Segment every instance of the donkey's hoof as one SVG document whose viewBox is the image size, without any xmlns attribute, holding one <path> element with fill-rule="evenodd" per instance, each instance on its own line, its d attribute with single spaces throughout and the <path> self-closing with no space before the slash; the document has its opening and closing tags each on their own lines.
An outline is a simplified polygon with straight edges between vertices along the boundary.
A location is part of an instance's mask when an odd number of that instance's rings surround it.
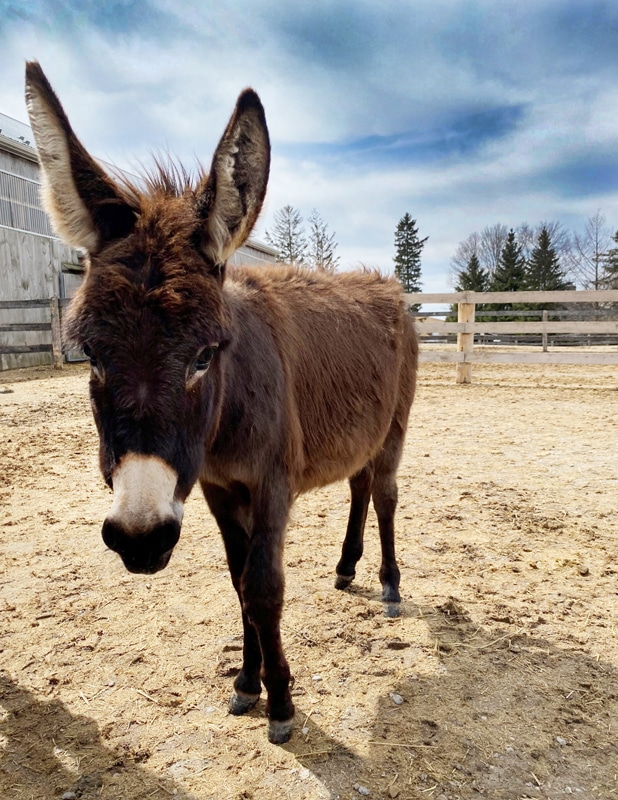
<svg viewBox="0 0 618 800">
<path fill-rule="evenodd" d="M 257 703 L 260 696 L 259 694 L 255 695 L 247 694 L 237 690 L 233 690 L 228 706 L 229 713 L 236 715 L 243 715 L 252 709 Z"/>
<path fill-rule="evenodd" d="M 399 592 L 398 588 L 388 584 L 383 585 L 382 598 L 381 598 L 383 603 L 397 603 L 397 604 L 401 602 L 401 596 Z"/>
<path fill-rule="evenodd" d="M 401 614 L 401 610 L 400 603 L 396 602 L 384 602 L 383 605 L 384 615 L 388 618 L 398 618 Z"/>
<path fill-rule="evenodd" d="M 281 721 L 269 720 L 268 729 L 268 741 L 274 744 L 285 744 L 290 738 L 293 726 L 293 718 L 285 721 Z"/>
<path fill-rule="evenodd" d="M 335 588 L 339 590 L 344 590 L 348 588 L 354 579 L 356 575 L 346 576 L 338 574 L 337 573 L 335 583 Z"/>
</svg>

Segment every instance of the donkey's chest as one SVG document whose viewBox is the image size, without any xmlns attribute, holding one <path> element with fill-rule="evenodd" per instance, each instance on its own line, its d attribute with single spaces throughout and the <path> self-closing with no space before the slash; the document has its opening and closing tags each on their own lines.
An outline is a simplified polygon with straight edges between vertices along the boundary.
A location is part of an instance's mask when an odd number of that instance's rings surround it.
<svg viewBox="0 0 618 800">
<path fill-rule="evenodd" d="M 234 428 L 227 426 L 222 429 L 206 452 L 200 476 L 201 481 L 227 488 L 239 483 L 250 487 L 258 484 L 264 475 L 270 474 L 273 466 L 281 459 L 281 448 L 276 444 L 280 437 L 275 435 L 275 427 L 269 436 L 265 435 L 265 431 L 261 431 L 254 425 L 240 425 Z"/>
<path fill-rule="evenodd" d="M 200 482 L 215 485 L 225 489 L 229 489 L 236 484 L 252 485 L 253 481 L 253 472 L 245 462 L 241 459 L 224 458 L 207 455 L 204 464 L 200 473 Z"/>
</svg>

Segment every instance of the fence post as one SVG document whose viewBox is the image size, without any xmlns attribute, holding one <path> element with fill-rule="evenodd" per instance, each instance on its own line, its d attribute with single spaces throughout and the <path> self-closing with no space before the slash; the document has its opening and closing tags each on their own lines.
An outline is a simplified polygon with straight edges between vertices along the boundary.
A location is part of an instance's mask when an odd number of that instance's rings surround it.
<svg viewBox="0 0 618 800">
<path fill-rule="evenodd" d="M 542 352 L 548 352 L 548 335 L 547 330 L 544 329 L 542 333 Z M 548 320 L 548 312 L 545 308 L 542 313 L 542 320 L 545 324 Z"/>
<path fill-rule="evenodd" d="M 63 369 L 63 361 L 60 318 L 59 301 L 57 296 L 50 297 L 50 312 L 52 340 L 52 349 L 53 365 L 54 369 Z"/>
<path fill-rule="evenodd" d="M 470 303 L 458 302 L 458 323 L 474 323 L 475 319 L 475 303 Z M 461 384 L 471 384 L 472 363 L 468 362 L 458 362 L 456 365 L 456 383 Z M 457 351 L 464 353 L 464 359 L 466 354 L 472 354 L 474 341 L 474 333 L 458 333 L 457 338 Z"/>
</svg>

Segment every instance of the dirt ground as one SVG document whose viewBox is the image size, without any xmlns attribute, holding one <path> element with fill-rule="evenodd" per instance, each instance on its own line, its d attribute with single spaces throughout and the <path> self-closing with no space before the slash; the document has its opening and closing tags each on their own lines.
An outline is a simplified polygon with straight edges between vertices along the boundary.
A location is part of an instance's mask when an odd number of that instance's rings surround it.
<svg viewBox="0 0 618 800">
<path fill-rule="evenodd" d="M 263 700 L 247 718 L 227 715 L 227 701 L 240 659 L 240 616 L 218 533 L 198 492 L 188 500 L 182 537 L 168 568 L 155 576 L 131 576 L 102 542 L 99 530 L 111 500 L 97 470 L 97 443 L 88 401 L 86 368 L 73 365 L 57 375 L 46 368 L 0 373 L 0 799 L 216 800 L 349 798 L 508 799 L 618 796 L 618 520 L 618 367 L 477 366 L 471 387 L 454 384 L 454 366 L 425 364 L 399 478 L 398 550 L 402 572 L 403 616 L 391 620 L 381 614 L 376 519 L 368 521 L 365 552 L 353 590 L 337 593 L 332 583 L 348 512 L 348 486 L 340 484 L 302 498 L 295 506 L 288 534 L 284 644 L 295 679 L 296 729 L 287 746 L 268 744 Z"/>
</svg>

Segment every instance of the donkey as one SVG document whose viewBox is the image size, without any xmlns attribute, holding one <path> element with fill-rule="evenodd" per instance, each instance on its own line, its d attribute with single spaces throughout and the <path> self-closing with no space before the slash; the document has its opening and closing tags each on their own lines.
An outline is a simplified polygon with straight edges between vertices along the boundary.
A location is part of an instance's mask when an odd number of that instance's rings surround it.
<svg viewBox="0 0 618 800">
<path fill-rule="evenodd" d="M 222 534 L 231 577 L 241 605 L 244 639 L 242 668 L 235 680 L 228 710 L 241 715 L 257 704 L 263 683 L 267 691 L 268 739 L 281 744 L 290 738 L 294 713 L 290 690 L 290 670 L 282 649 L 280 627 L 284 593 L 283 544 L 289 509 L 298 494 L 348 477 L 351 489 L 351 510 L 334 585 L 341 590 L 350 585 L 363 550 L 363 534 L 370 497 L 377 514 L 382 553 L 380 576 L 386 612 L 398 613 L 400 572 L 395 558 L 394 517 L 397 500 L 396 476 L 414 393 L 418 347 L 399 283 L 368 271 L 330 275 L 281 265 L 228 268 L 225 262 L 248 237 L 261 210 L 269 175 L 270 143 L 262 104 L 253 89 L 242 91 L 207 172 L 194 179 L 181 167 L 159 162 L 137 185 L 111 176 L 84 149 L 38 62 L 26 67 L 26 100 L 42 169 L 44 204 L 60 237 L 88 252 L 86 276 L 64 320 L 66 344 L 81 347 L 91 362 L 90 399 L 100 439 L 100 470 L 114 497 L 101 531 L 104 541 L 133 573 L 154 573 L 165 567 L 179 538 L 185 500 L 197 481 Z"/>
</svg>

